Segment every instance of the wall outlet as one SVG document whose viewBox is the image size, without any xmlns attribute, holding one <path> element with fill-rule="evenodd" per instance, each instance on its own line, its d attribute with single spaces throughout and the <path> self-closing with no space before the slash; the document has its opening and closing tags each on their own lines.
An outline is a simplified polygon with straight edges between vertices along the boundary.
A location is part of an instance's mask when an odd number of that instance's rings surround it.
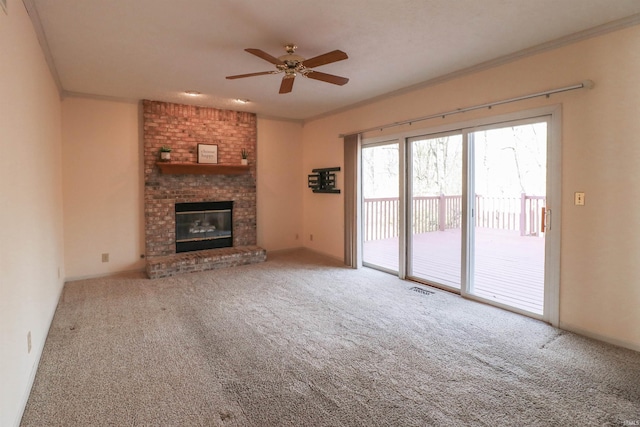
<svg viewBox="0 0 640 427">
<path fill-rule="evenodd" d="M 109 253 L 103 253 L 102 256 L 102 262 L 105 263 L 109 262 Z"/>
<path fill-rule="evenodd" d="M 583 192 L 575 192 L 574 197 L 574 204 L 577 206 L 581 206 L 585 205 L 585 193 Z"/>
<path fill-rule="evenodd" d="M 32 353 L 31 352 L 32 346 L 31 335 L 31 331 L 28 331 L 27 336 L 27 346 L 28 354 Z"/>
</svg>

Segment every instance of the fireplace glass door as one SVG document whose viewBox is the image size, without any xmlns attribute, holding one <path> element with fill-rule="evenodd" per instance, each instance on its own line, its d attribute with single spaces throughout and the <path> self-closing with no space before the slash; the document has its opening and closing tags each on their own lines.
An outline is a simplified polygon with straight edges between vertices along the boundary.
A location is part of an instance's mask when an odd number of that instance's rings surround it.
<svg viewBox="0 0 640 427">
<path fill-rule="evenodd" d="M 176 205 L 176 252 L 183 252 L 233 246 L 232 233 L 232 202 L 207 202 L 205 203 L 185 203 Z"/>
</svg>

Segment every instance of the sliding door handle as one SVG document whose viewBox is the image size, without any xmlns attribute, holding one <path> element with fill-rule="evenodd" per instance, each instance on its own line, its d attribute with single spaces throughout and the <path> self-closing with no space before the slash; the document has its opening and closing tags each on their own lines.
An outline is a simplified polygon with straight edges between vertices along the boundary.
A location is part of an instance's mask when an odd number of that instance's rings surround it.
<svg viewBox="0 0 640 427">
<path fill-rule="evenodd" d="M 546 231 L 551 229 L 551 210 L 544 207 L 542 207 L 541 212 L 541 232 L 545 234 Z"/>
</svg>

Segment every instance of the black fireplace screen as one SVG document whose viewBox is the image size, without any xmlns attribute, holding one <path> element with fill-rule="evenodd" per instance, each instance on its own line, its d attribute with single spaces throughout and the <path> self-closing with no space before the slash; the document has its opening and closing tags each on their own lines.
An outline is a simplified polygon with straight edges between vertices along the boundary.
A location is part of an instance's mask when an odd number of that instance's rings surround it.
<svg viewBox="0 0 640 427">
<path fill-rule="evenodd" d="M 176 253 L 233 246 L 232 225 L 232 219 L 233 201 L 223 202 L 209 202 L 183 203 L 175 205 L 176 231 Z"/>
</svg>

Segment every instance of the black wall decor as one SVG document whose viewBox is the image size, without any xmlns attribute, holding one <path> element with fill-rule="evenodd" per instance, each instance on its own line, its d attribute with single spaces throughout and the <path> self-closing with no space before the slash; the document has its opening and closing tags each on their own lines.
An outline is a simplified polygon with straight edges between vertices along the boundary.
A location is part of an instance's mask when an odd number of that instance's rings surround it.
<svg viewBox="0 0 640 427">
<path fill-rule="evenodd" d="M 314 193 L 330 193 L 339 194 L 340 190 L 335 188 L 336 182 L 336 176 L 334 172 L 340 171 L 340 167 L 314 169 L 311 171 L 315 174 L 308 175 L 308 187 L 311 188 Z"/>
</svg>

